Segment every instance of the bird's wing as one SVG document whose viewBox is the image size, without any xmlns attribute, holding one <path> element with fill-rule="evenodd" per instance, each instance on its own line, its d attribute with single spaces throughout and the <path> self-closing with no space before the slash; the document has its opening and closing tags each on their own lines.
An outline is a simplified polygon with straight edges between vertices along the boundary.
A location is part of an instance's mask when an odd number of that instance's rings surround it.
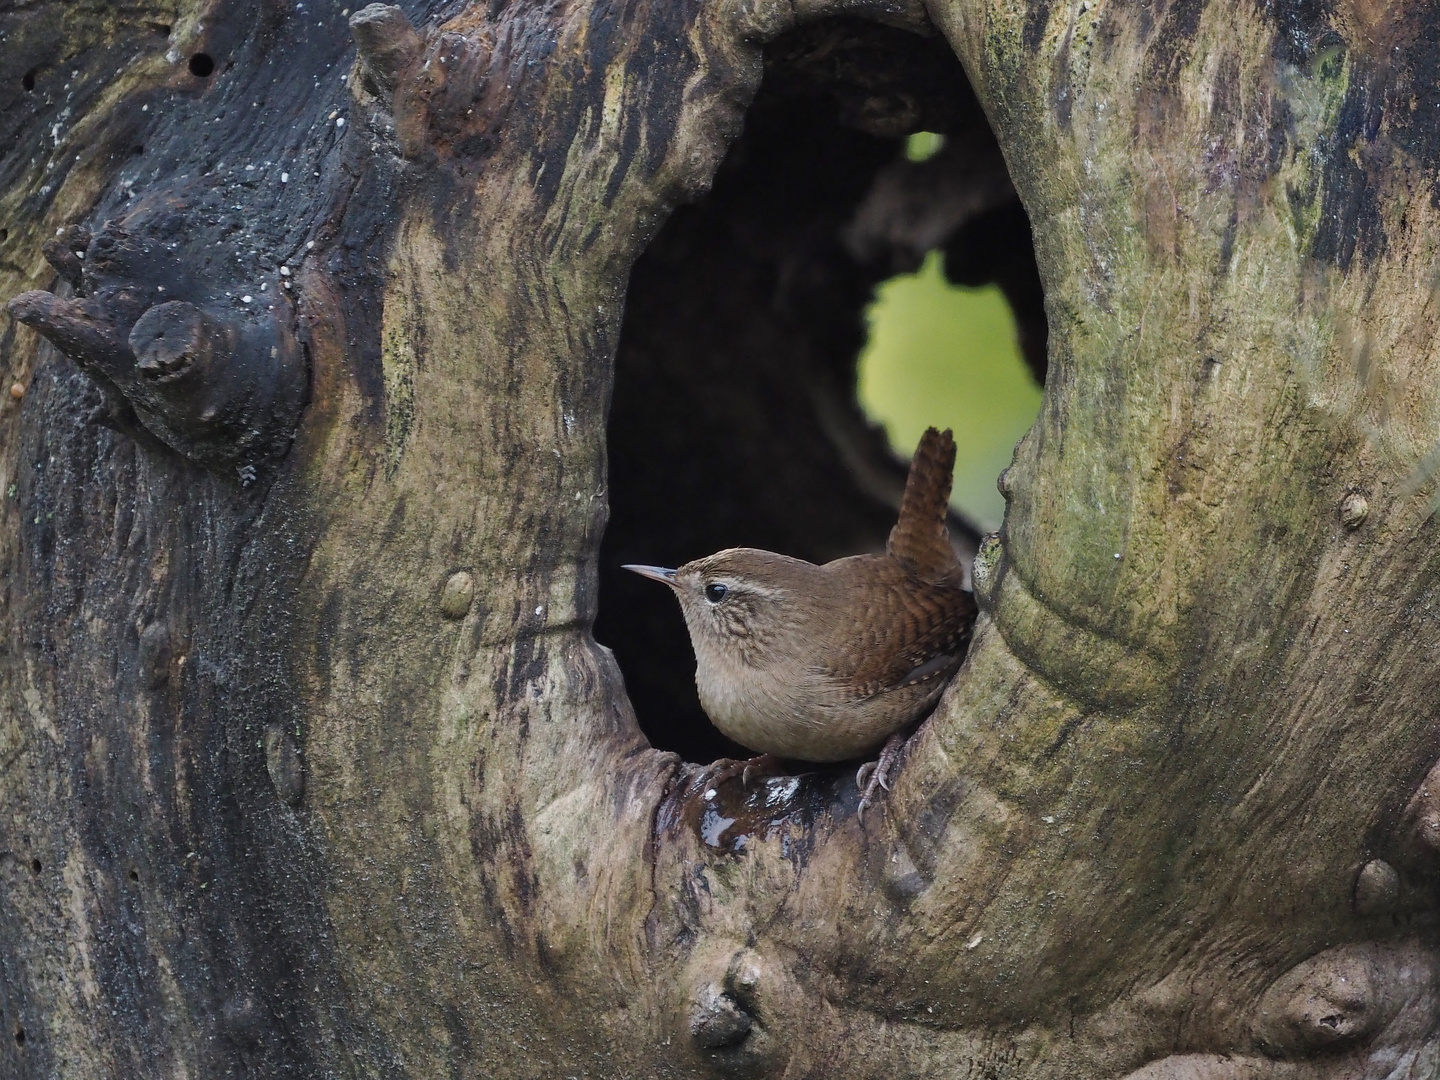
<svg viewBox="0 0 1440 1080">
<path fill-rule="evenodd" d="M 959 581 L 963 574 L 949 541 L 946 518 L 956 449 L 951 430 L 941 432 L 931 426 L 923 435 L 912 460 L 897 522 L 887 540 L 887 552 L 925 582 Z"/>
<path fill-rule="evenodd" d="M 855 590 L 852 610 L 856 616 L 849 626 L 836 628 L 846 641 L 843 647 L 827 650 L 832 658 L 828 674 L 853 688 L 856 697 L 864 698 L 889 689 L 947 677 L 964 657 L 977 610 L 973 596 L 957 584 L 935 585 L 920 580 L 892 560 L 882 560 L 890 565 L 874 565 L 868 586 Z M 880 564 L 883 557 L 872 557 Z"/>
</svg>

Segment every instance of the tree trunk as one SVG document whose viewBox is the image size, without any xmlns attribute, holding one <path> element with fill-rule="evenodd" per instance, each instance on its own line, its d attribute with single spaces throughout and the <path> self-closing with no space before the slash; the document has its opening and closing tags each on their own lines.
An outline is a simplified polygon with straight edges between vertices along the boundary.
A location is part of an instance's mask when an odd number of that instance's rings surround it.
<svg viewBox="0 0 1440 1080">
<path fill-rule="evenodd" d="M 0 997 L 3 1076 L 937 1077 L 1352 1080 L 1440 1075 L 1440 682 L 1436 503 L 1440 456 L 1440 4 L 1233 0 L 771 0 L 416 3 L 347 13 L 330 0 L 148 0 L 128 5 L 43 0 L 1 13 L 0 294 L 18 297 L 0 343 L 9 394 L 0 413 Z M 744 785 L 706 763 L 725 750 L 696 714 L 677 613 L 614 579 L 620 559 L 678 560 L 741 541 L 822 559 L 883 543 L 902 475 L 853 401 L 869 289 L 939 246 L 956 281 L 999 281 L 1014 302 L 1045 405 L 1004 477 L 1006 528 L 980 544 L 973 575 L 983 612 L 967 663 L 910 744 L 892 793 L 860 818 L 851 767 Z M 946 152 L 915 165 L 898 152 L 911 130 L 945 132 Z"/>
</svg>

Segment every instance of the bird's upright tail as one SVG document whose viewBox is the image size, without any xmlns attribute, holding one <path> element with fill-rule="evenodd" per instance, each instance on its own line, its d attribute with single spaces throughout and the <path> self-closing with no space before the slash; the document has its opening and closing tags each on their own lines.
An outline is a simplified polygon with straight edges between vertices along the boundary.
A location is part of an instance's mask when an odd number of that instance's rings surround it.
<svg viewBox="0 0 1440 1080">
<path fill-rule="evenodd" d="M 932 426 L 923 435 L 913 457 L 902 501 L 898 520 L 887 541 L 887 552 L 904 563 L 923 580 L 937 582 L 958 572 L 960 567 L 949 541 L 946 519 L 956 448 L 951 429 L 940 432 Z"/>
</svg>

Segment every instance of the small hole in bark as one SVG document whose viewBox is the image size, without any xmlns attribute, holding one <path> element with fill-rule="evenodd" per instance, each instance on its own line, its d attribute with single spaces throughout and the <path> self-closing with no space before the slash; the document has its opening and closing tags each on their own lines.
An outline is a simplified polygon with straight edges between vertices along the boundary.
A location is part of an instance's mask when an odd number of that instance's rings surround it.
<svg viewBox="0 0 1440 1080">
<path fill-rule="evenodd" d="M 921 269 L 929 252 L 954 281 L 1006 289 L 1007 274 L 1037 282 L 1029 230 L 997 145 L 957 59 L 938 35 L 929 38 L 859 20 L 831 20 L 783 36 L 766 49 L 764 81 L 708 194 L 675 212 L 636 264 L 629 282 L 608 431 L 610 521 L 601 547 L 597 639 L 614 650 L 642 728 L 652 744 L 698 762 L 750 753 L 721 736 L 703 715 L 694 686 L 694 659 L 677 603 L 665 587 L 620 570 L 624 562 L 674 566 L 730 546 L 755 546 L 819 562 L 883 547 L 896 513 L 907 467 L 857 401 L 857 362 L 867 343 L 866 311 L 883 281 Z M 1028 330 L 1043 364 L 1044 316 L 1011 301 L 1023 336 Z M 918 132 L 934 133 L 929 161 L 907 159 L 907 137 Z M 979 534 L 957 517 L 950 529 L 969 558 Z M 967 462 L 966 433 L 957 429 L 960 462 Z"/>
<path fill-rule="evenodd" d="M 133 146 L 131 152 L 132 156 L 138 156 L 143 155 L 145 146 L 138 144 Z"/>
<path fill-rule="evenodd" d="M 37 858 L 33 858 L 31 862 L 32 873 L 38 875 L 42 872 L 43 868 L 41 861 Z"/>
<path fill-rule="evenodd" d="M 207 78 L 215 70 L 215 63 L 212 57 L 205 53 L 197 53 L 190 58 L 188 68 L 191 74 L 198 78 Z"/>
<path fill-rule="evenodd" d="M 139 882 L 139 876 L 138 871 L 132 868 L 128 873 L 128 877 L 131 882 Z"/>
<path fill-rule="evenodd" d="M 172 25 L 159 22 L 151 22 L 147 24 L 150 30 L 154 35 L 168 38 L 172 31 Z"/>
<path fill-rule="evenodd" d="M 22 86 L 25 92 L 33 92 L 36 85 L 36 72 L 33 68 L 22 75 Z"/>
<path fill-rule="evenodd" d="M 14 1036 L 17 1045 L 24 1045 L 26 1038 L 25 1030 L 21 1027 L 16 1029 Z"/>
</svg>

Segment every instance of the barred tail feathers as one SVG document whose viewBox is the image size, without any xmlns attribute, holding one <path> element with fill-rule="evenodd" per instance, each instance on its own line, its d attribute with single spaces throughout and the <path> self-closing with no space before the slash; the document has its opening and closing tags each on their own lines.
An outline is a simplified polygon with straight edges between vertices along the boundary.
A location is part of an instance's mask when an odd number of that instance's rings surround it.
<svg viewBox="0 0 1440 1080">
<path fill-rule="evenodd" d="M 887 541 L 887 552 L 901 561 L 925 581 L 936 581 L 949 575 L 959 568 L 949 540 L 946 520 L 956 449 L 951 430 L 939 431 L 932 426 L 923 435 L 913 457 L 897 521 Z"/>
</svg>

